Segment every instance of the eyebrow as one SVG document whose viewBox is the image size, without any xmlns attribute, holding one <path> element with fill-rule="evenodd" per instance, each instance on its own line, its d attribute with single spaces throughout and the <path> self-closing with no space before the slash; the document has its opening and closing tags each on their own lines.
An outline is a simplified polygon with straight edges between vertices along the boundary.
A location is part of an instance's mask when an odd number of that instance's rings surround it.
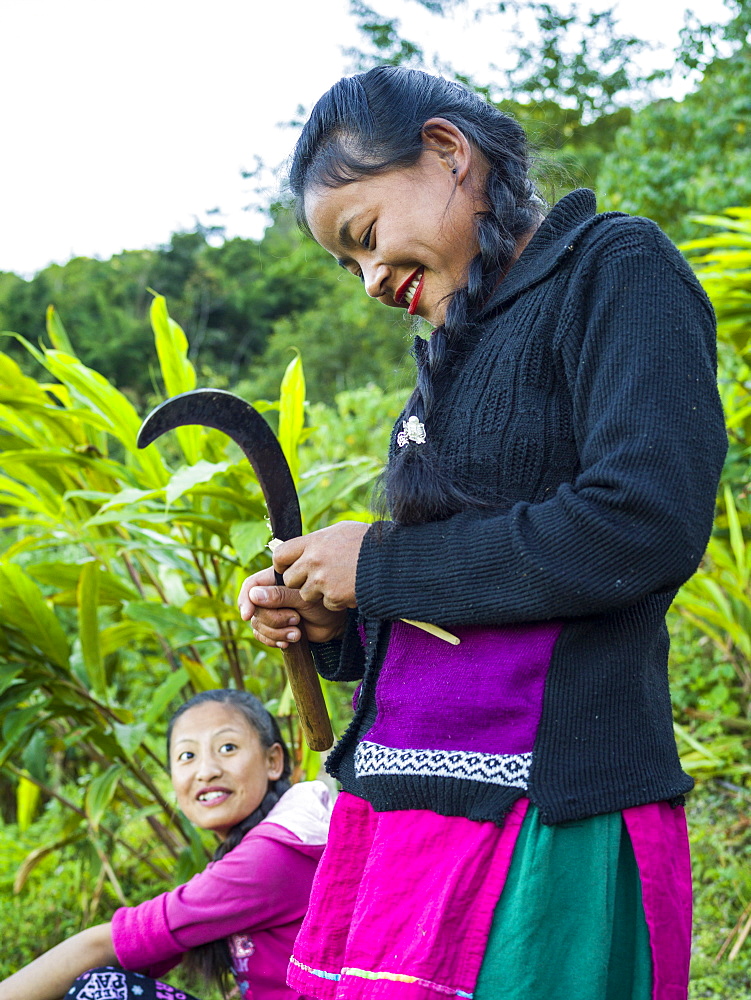
<svg viewBox="0 0 751 1000">
<path fill-rule="evenodd" d="M 357 216 L 355 215 L 341 223 L 338 232 L 338 238 L 339 246 L 343 248 L 353 247 L 357 246 L 357 242 L 352 235 L 351 230 L 351 226 Z M 348 257 L 337 257 L 336 259 L 339 266 L 348 270 L 347 264 L 351 262 L 352 258 Z"/>
<path fill-rule="evenodd" d="M 223 727 L 214 733 L 213 736 L 217 736 L 225 732 L 240 733 L 241 731 L 232 726 Z M 189 737 L 182 737 L 176 740 L 174 745 L 176 746 L 181 743 L 190 742 L 198 742 L 193 738 Z"/>
<path fill-rule="evenodd" d="M 355 216 L 353 216 L 342 223 L 338 232 L 338 237 L 340 245 L 344 247 L 357 244 L 351 234 L 351 225 L 354 220 Z"/>
</svg>

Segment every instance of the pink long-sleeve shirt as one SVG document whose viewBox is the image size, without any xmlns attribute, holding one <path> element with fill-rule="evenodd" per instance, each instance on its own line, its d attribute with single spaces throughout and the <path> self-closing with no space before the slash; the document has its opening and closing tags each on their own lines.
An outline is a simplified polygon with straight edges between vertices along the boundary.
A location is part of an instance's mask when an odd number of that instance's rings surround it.
<svg viewBox="0 0 751 1000">
<path fill-rule="evenodd" d="M 328 789 L 321 781 L 296 784 L 282 797 L 263 822 L 250 831 L 234 849 L 181 886 L 134 907 L 123 907 L 114 912 L 112 923 L 113 946 L 119 963 L 126 969 L 161 976 L 180 961 L 186 951 L 202 943 L 227 937 L 235 976 L 244 1000 L 292 1000 L 300 995 L 286 986 L 286 973 L 292 947 L 308 905 L 313 877 L 326 842 L 331 806 Z"/>
</svg>

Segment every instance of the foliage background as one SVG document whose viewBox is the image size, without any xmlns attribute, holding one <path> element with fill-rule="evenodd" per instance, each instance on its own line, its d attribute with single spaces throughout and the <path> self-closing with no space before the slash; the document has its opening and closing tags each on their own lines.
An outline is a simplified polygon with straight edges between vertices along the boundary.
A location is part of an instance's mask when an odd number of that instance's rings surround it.
<svg viewBox="0 0 751 1000">
<path fill-rule="evenodd" d="M 255 643 L 233 607 L 241 576 L 265 563 L 268 532 L 258 486 L 234 446 L 216 432 L 187 428 L 140 453 L 133 443 L 141 418 L 157 401 L 198 384 L 232 389 L 261 407 L 279 435 L 297 478 L 307 530 L 343 517 L 369 518 L 369 493 L 386 449 L 386 437 L 412 377 L 407 347 L 415 331 L 396 310 L 383 310 L 296 229 L 285 201 L 269 205 L 269 226 L 260 241 L 231 239 L 203 227 L 177 234 L 160 250 L 124 252 L 107 261 L 77 258 L 28 278 L 0 273 L 0 328 L 7 331 L 0 356 L 0 811 L 0 923 L 17 931 L 0 958 L 1 976 L 77 929 L 186 878 L 204 864 L 210 843 L 176 815 L 162 764 L 164 728 L 170 712 L 190 692 L 219 684 L 246 685 L 276 711 L 295 749 L 298 776 L 315 774 L 320 762 L 302 748 L 279 657 Z M 510 72 L 489 80 L 464 80 L 524 122 L 538 150 L 540 182 L 551 201 L 581 183 L 596 187 L 601 207 L 649 215 L 683 246 L 719 314 L 720 384 L 730 441 L 713 538 L 700 570 L 679 594 L 670 616 L 676 737 L 685 767 L 699 782 L 689 802 L 696 883 L 696 935 L 691 997 L 737 998 L 751 992 L 751 762 L 751 508 L 748 491 L 751 431 L 751 150 L 747 132 L 751 107 L 750 6 L 747 0 L 730 0 L 725 24 L 687 27 L 674 72 L 693 71 L 698 83 L 683 101 L 652 101 L 637 68 L 640 40 L 619 36 L 609 12 L 584 17 L 553 4 L 514 2 L 477 5 L 485 19 L 533 16 L 538 34 L 522 36 Z M 354 68 L 385 62 L 421 65 L 421 46 L 402 36 L 399 24 L 358 0 L 350 2 L 364 44 L 351 54 Z M 326 695 L 337 732 L 348 718 L 348 691 L 326 686 Z M 439 17 L 452 0 L 416 0 Z"/>
</svg>

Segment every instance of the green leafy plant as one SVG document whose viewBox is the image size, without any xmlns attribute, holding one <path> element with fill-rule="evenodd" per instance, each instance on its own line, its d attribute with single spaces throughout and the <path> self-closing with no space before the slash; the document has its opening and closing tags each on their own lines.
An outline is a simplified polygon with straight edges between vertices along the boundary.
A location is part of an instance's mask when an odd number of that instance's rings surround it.
<svg viewBox="0 0 751 1000">
<path fill-rule="evenodd" d="M 206 862 L 203 839 L 174 813 L 162 764 L 164 724 L 171 706 L 196 691 L 224 685 L 249 688 L 280 716 L 302 772 L 315 775 L 321 762 L 302 745 L 279 653 L 256 642 L 236 612 L 235 599 L 244 575 L 268 564 L 269 532 L 262 495 L 250 466 L 233 443 L 217 431 L 192 425 L 141 451 L 134 443 L 141 420 L 127 397 L 78 359 L 58 315 L 49 307 L 46 343 L 35 345 L 18 334 L 12 335 L 50 376 L 44 383 L 28 377 L 8 354 L 0 354 L 0 510 L 4 541 L 0 559 L 0 771 L 14 786 L 19 827 L 27 828 L 42 801 L 59 803 L 61 821 L 52 838 L 34 848 L 17 871 L 16 892 L 48 856 L 74 846 L 89 853 L 92 878 L 122 903 L 126 897 L 117 871 L 126 863 L 148 870 L 153 887 L 187 877 Z M 278 436 L 299 486 L 306 530 L 319 528 L 356 505 L 380 464 L 367 454 L 320 460 L 314 447 L 315 429 L 306 425 L 305 380 L 298 355 L 288 365 L 278 401 L 256 404 L 276 420 Z M 151 320 L 162 379 L 168 396 L 194 388 L 196 380 L 184 332 L 169 315 L 164 297 L 153 297 Z M 335 729 L 341 729 L 347 712 L 342 700 L 326 692 Z"/>
</svg>

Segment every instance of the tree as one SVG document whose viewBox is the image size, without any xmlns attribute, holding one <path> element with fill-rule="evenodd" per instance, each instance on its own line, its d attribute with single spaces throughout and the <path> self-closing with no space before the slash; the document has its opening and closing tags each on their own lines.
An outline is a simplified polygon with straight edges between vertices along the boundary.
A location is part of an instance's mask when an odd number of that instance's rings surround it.
<svg viewBox="0 0 751 1000">
<path fill-rule="evenodd" d="M 751 204 L 751 144 L 749 140 L 749 123 L 751 112 L 751 64 L 748 47 L 744 46 L 730 57 L 716 60 L 709 65 L 698 88 L 681 101 L 667 100 L 656 102 L 635 113 L 630 123 L 617 132 L 613 149 L 603 158 L 598 175 L 598 185 L 603 207 L 647 216 L 655 220 L 675 239 L 684 239 L 698 232 L 690 217 L 700 212 L 718 212 L 728 205 Z"/>
</svg>

